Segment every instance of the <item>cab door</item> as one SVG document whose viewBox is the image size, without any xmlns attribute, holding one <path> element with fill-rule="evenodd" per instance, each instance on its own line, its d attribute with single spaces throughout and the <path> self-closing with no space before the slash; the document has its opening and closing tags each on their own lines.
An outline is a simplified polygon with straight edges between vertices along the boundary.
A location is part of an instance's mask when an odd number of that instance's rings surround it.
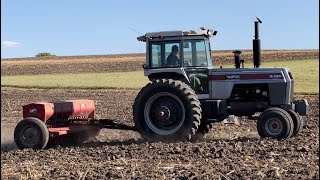
<svg viewBox="0 0 320 180">
<path fill-rule="evenodd" d="M 188 40 L 188 39 L 183 41 L 183 63 L 185 71 L 189 78 L 191 84 L 193 88 L 196 92 L 198 94 L 204 94 L 204 95 L 209 93 L 208 72 L 208 58 L 209 58 L 211 62 L 211 58 L 206 56 L 208 56 L 208 54 L 209 50 L 208 43 L 206 43 L 204 39 L 192 39 Z"/>
</svg>

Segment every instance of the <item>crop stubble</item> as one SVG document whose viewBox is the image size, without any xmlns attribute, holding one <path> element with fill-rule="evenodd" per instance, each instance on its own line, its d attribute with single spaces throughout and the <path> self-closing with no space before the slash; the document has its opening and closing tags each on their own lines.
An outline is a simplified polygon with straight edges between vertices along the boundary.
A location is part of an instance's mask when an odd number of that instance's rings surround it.
<svg viewBox="0 0 320 180">
<path fill-rule="evenodd" d="M 1 171 L 4 179 L 30 177 L 37 178 L 44 177 L 50 179 L 61 177 L 78 179 L 84 176 L 88 179 L 117 178 L 126 179 L 131 178 L 144 179 L 201 178 L 257 179 L 268 178 L 296 179 L 300 177 L 304 179 L 319 179 L 319 134 L 318 130 L 319 124 L 319 98 L 315 96 L 302 96 L 298 98 L 307 98 L 311 106 L 310 115 L 305 119 L 306 123 L 300 136 L 281 141 L 266 139 L 260 139 L 257 135 L 254 121 L 242 118 L 239 125 L 215 124 L 213 130 L 209 133 L 204 141 L 195 143 L 148 143 L 143 141 L 137 133 L 128 131 L 103 130 L 96 141 L 87 143 L 82 146 L 70 147 L 56 147 L 51 149 L 38 151 L 30 150 L 12 150 L 16 147 L 12 143 L 12 131 L 15 125 L 21 118 L 21 105 L 36 101 L 50 101 L 68 99 L 96 99 L 97 114 L 104 118 L 112 119 L 123 124 L 132 125 L 132 111 L 131 106 L 138 91 L 102 90 L 63 90 L 55 89 L 51 90 L 2 88 L 1 112 Z M 2 137 L 6 137 L 5 142 Z"/>
<path fill-rule="evenodd" d="M 196 177 L 202 179 L 208 178 L 213 179 L 272 179 L 276 178 L 287 179 L 319 179 L 319 96 L 302 96 L 298 98 L 307 98 L 311 106 L 310 115 L 305 119 L 306 123 L 300 136 L 281 141 L 269 139 L 260 139 L 257 135 L 255 122 L 242 117 L 239 125 L 215 124 L 213 130 L 206 137 L 205 141 L 194 143 L 148 143 L 143 141 L 138 133 L 130 131 L 110 130 L 103 130 L 96 141 L 87 143 L 82 146 L 70 147 L 56 147 L 51 149 L 38 151 L 28 150 L 17 150 L 13 140 L 13 129 L 22 116 L 21 111 L 22 105 L 37 101 L 51 101 L 69 99 L 91 99 L 96 100 L 97 114 L 101 117 L 114 120 L 117 122 L 132 126 L 132 104 L 138 91 L 124 90 L 94 90 L 24 89 L 1 87 L 1 172 L 3 179 L 40 178 L 55 179 L 61 177 L 77 179 L 82 178 L 92 179 L 113 178 L 127 179 L 131 178 L 140 179 L 168 179 L 177 178 L 184 179 Z M 69 73 L 125 71 L 141 70 L 144 59 L 143 53 L 123 56 L 92 56 L 70 57 L 56 57 L 56 59 L 36 59 L 1 61 L 1 75 Z M 262 58 L 266 61 L 272 60 L 313 59 L 319 57 L 319 50 L 263 51 Z M 216 65 L 233 62 L 233 56 L 231 51 L 220 51 L 214 55 Z M 251 51 L 245 51 L 242 57 L 251 65 Z"/>
</svg>

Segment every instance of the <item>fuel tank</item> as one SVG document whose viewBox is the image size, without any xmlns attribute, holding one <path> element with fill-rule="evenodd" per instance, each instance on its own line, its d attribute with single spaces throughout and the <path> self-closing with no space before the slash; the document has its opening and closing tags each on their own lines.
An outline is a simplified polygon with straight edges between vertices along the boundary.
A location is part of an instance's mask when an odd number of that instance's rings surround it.
<svg viewBox="0 0 320 180">
<path fill-rule="evenodd" d="M 95 117 L 95 105 L 94 100 L 64 100 L 66 101 L 46 102 L 39 102 L 28 104 L 23 106 L 23 118 L 31 117 L 35 117 L 45 122 L 48 120 L 57 119 L 90 119 L 94 119 Z"/>
</svg>

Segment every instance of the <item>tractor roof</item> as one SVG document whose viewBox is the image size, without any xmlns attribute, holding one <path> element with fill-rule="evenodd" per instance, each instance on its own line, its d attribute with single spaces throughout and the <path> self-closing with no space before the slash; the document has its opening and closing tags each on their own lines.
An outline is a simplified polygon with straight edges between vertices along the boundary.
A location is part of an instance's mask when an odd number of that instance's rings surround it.
<svg viewBox="0 0 320 180">
<path fill-rule="evenodd" d="M 212 29 L 207 29 L 203 27 L 201 27 L 200 30 L 196 31 L 192 30 L 186 31 L 169 31 L 151 32 L 147 33 L 143 36 L 136 37 L 138 41 L 142 41 L 144 42 L 148 39 L 158 38 L 171 37 L 191 36 L 207 36 L 207 37 L 216 35 L 217 31 L 213 31 Z"/>
</svg>

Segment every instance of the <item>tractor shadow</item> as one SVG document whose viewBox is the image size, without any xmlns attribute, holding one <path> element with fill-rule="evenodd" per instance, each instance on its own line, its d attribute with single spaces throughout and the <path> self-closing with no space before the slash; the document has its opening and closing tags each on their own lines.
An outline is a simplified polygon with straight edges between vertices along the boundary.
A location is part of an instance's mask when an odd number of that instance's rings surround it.
<svg viewBox="0 0 320 180">
<path fill-rule="evenodd" d="M 174 144 L 178 144 L 182 142 L 176 142 L 158 141 L 154 141 L 150 142 L 141 138 L 139 139 L 131 139 L 120 141 L 121 140 L 105 141 L 94 141 L 86 142 L 82 144 L 63 144 L 55 145 L 45 149 L 50 149 L 71 148 L 76 147 L 85 148 L 96 148 L 106 146 L 120 146 L 141 145 L 146 145 L 152 143 Z M 222 139 L 224 138 L 218 139 L 206 139 L 193 142 L 186 141 L 185 143 L 188 143 L 196 145 L 202 143 L 218 143 L 222 141 L 228 143 L 246 142 L 251 141 L 256 141 L 260 139 L 261 138 L 253 137 L 240 137 L 236 139 Z M 1 144 L 1 152 L 15 151 L 19 149 L 13 141 L 12 142 L 8 142 L 4 143 Z"/>
<path fill-rule="evenodd" d="M 87 142 L 80 145 L 76 145 L 79 147 L 88 148 L 96 148 L 106 146 L 121 146 L 140 145 L 146 145 L 154 143 L 171 144 L 177 144 L 179 147 L 180 142 L 157 141 L 153 141 L 151 142 L 141 138 L 139 139 L 132 139 L 120 141 L 119 140 L 109 141 L 91 142 Z M 251 141 L 257 141 L 261 139 L 262 138 L 256 137 L 238 137 L 240 138 L 232 139 L 223 139 L 225 138 L 213 139 L 209 138 L 209 139 L 200 140 L 193 142 L 187 141 L 183 142 L 182 140 L 182 143 L 188 143 L 192 145 L 195 145 L 203 143 L 221 143 L 222 141 L 228 143 L 235 143 L 240 142 L 245 143 Z M 71 146 L 63 146 L 63 145 L 59 147 L 73 147 Z"/>
</svg>

